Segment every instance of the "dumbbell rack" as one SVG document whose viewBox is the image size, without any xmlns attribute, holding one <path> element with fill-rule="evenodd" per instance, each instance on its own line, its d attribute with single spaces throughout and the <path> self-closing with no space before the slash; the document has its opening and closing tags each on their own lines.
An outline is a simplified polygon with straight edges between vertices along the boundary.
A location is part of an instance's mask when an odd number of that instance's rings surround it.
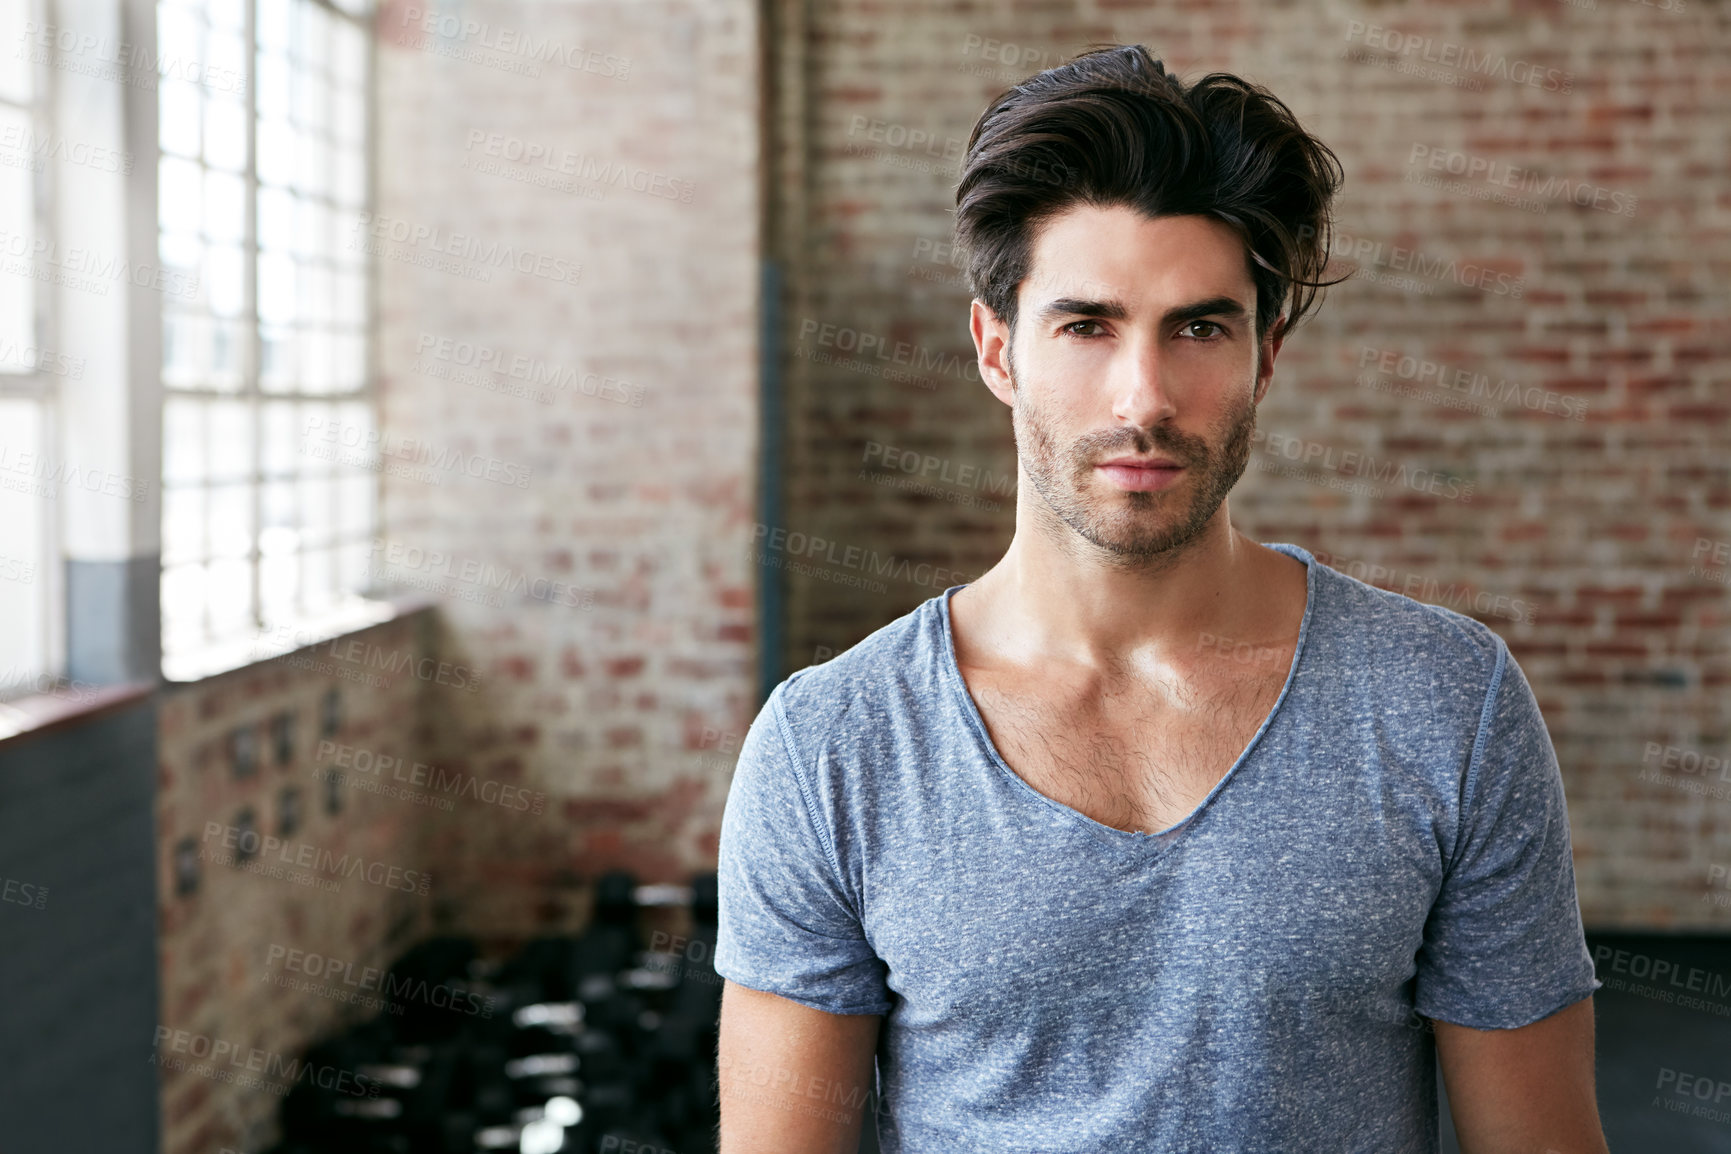
<svg viewBox="0 0 1731 1154">
<path fill-rule="evenodd" d="M 269 1154 L 647 1154 L 714 1150 L 718 1118 L 714 1060 L 721 985 L 712 964 L 716 922 L 715 874 L 699 875 L 690 886 L 639 886 L 631 875 L 618 870 L 599 878 L 592 922 L 581 934 L 536 938 L 504 962 L 484 960 L 474 940 L 446 935 L 418 944 L 392 965 L 385 983 L 388 1010 L 308 1049 L 307 1064 L 350 1073 L 347 1079 L 298 1082 L 282 1103 L 282 1140 Z M 640 913 L 651 906 L 689 906 L 693 929 L 672 953 L 644 949 Z"/>
</svg>

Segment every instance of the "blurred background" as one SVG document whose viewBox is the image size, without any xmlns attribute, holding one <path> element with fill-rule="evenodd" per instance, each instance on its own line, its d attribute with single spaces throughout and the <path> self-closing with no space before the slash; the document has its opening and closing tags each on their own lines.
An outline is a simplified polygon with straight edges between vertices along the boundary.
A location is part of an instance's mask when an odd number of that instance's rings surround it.
<svg viewBox="0 0 1731 1154">
<path fill-rule="evenodd" d="M 1352 275 L 1286 345 L 1232 513 L 1256 540 L 1293 542 L 1358 578 L 1474 616 L 1504 636 L 1534 687 L 1563 766 L 1580 900 L 1599 974 L 1599 1090 L 1613 1149 L 1731 1150 L 1731 180 L 1731 16 L 1722 0 L 1319 3 L 1068 0 L 1020 4 L 677 0 L 375 4 L 361 0 L 0 0 L 0 1047 L 0 1149 L 19 1151 L 713 1150 L 713 870 L 720 816 L 740 740 L 769 688 L 994 563 L 1012 532 L 1016 473 L 1007 412 L 979 384 L 950 212 L 967 134 L 997 93 L 1093 44 L 1142 43 L 1186 79 L 1222 69 L 1270 86 L 1345 165 L 1332 254 Z"/>
</svg>

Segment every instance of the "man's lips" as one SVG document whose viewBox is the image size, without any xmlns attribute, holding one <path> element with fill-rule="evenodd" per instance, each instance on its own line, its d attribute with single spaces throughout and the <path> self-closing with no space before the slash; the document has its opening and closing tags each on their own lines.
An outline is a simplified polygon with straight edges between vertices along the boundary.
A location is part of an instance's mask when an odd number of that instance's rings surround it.
<svg viewBox="0 0 1731 1154">
<path fill-rule="evenodd" d="M 1096 468 L 1121 489 L 1135 491 L 1151 491 L 1163 489 L 1175 483 L 1177 477 L 1183 470 L 1183 465 L 1161 458 L 1151 459 L 1120 458 L 1100 463 Z"/>
<path fill-rule="evenodd" d="M 1117 458 L 1099 463 L 1099 467 L 1152 468 L 1173 469 L 1183 467 L 1176 462 L 1163 458 L 1138 459 L 1134 458 Z"/>
</svg>

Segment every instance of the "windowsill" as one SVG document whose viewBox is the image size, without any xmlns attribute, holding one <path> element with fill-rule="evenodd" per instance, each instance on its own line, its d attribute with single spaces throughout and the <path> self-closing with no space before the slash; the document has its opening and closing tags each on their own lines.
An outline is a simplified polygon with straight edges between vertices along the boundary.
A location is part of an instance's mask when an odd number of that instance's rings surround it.
<svg viewBox="0 0 1731 1154">
<path fill-rule="evenodd" d="M 356 634 L 436 607 L 439 603 L 436 597 L 419 594 L 384 598 L 358 599 L 338 610 L 240 639 L 177 654 L 163 654 L 162 669 L 164 683 L 171 688 L 193 684 L 322 645 L 351 634 Z"/>
<path fill-rule="evenodd" d="M 268 636 L 164 659 L 162 684 L 135 682 L 96 687 L 81 683 L 0 703 L 0 750 L 14 742 L 80 724 L 139 703 L 162 687 L 177 688 L 244 669 L 433 609 L 439 604 L 437 598 L 420 594 L 372 600 L 346 610 L 278 630 Z"/>
<path fill-rule="evenodd" d="M 55 731 L 117 711 L 147 698 L 157 687 L 147 683 L 133 682 L 99 687 L 76 684 L 71 688 L 36 694 L 0 704 L 0 749 L 15 741 Z"/>
</svg>

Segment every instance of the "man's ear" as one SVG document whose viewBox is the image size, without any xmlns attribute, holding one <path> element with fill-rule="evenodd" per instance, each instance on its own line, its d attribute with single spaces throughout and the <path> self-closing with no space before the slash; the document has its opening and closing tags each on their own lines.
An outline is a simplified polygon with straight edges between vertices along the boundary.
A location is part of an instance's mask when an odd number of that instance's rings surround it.
<svg viewBox="0 0 1731 1154">
<path fill-rule="evenodd" d="M 1282 316 L 1275 319 L 1264 334 L 1258 349 L 1257 378 L 1255 392 L 1255 402 L 1260 404 L 1271 384 L 1275 361 L 1283 343 L 1285 333 L 1286 317 Z"/>
<path fill-rule="evenodd" d="M 989 306 L 977 298 L 972 301 L 970 311 L 970 331 L 976 347 L 978 365 L 982 379 L 990 391 L 1004 404 L 1014 407 L 1014 387 L 1009 365 L 1010 331 Z"/>
</svg>

